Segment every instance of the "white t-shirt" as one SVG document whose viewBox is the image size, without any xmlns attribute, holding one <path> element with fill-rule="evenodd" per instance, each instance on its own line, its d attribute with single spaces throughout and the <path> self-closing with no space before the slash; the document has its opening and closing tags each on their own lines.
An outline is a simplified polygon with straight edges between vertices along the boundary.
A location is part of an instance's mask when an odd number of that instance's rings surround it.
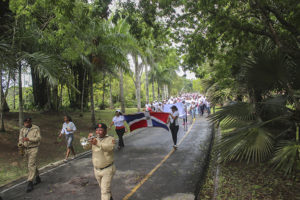
<svg viewBox="0 0 300 200">
<path fill-rule="evenodd" d="M 162 105 L 158 105 L 157 113 L 158 112 L 163 112 L 163 106 Z"/>
<path fill-rule="evenodd" d="M 178 120 L 179 116 L 179 112 L 177 111 L 173 112 L 175 113 L 171 113 L 173 116 L 174 117 L 178 116 L 177 117 L 175 121 L 175 126 L 179 126 Z M 174 119 L 170 116 L 172 115 L 169 116 L 170 120 L 170 123 L 173 123 Z"/>
<path fill-rule="evenodd" d="M 113 121 L 115 126 L 117 127 L 121 127 L 124 126 L 124 120 L 125 120 L 123 115 L 119 115 L 121 116 L 116 117 L 118 116 L 114 116 L 112 120 Z"/>
<path fill-rule="evenodd" d="M 73 122 L 69 122 L 69 123 L 64 122 L 61 132 L 61 134 L 67 134 L 65 135 L 72 134 L 77 130 L 75 124 Z M 67 129 L 71 129 L 71 131 L 67 131 Z"/>
</svg>

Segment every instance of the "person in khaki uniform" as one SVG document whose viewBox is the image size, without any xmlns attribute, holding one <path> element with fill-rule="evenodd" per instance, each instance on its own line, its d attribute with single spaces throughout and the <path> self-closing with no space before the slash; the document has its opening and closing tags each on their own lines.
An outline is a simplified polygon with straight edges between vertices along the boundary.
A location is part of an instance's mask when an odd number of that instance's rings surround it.
<svg viewBox="0 0 300 200">
<path fill-rule="evenodd" d="M 114 152 L 115 140 L 112 136 L 107 136 L 107 127 L 105 123 L 97 124 L 95 128 L 96 138 L 94 138 L 92 133 L 89 134 L 89 140 L 92 147 L 92 160 L 94 168 L 94 173 L 101 190 L 101 200 L 112 200 L 111 189 L 111 183 L 113 176 L 116 172 L 116 168 L 114 164 Z"/>
<path fill-rule="evenodd" d="M 25 118 L 24 121 L 24 126 L 20 131 L 18 146 L 20 145 L 24 147 L 25 152 L 25 156 L 28 164 L 28 177 L 27 179 L 28 183 L 26 192 L 29 192 L 33 190 L 33 182 L 35 178 L 35 184 L 37 184 L 41 182 L 41 181 L 36 163 L 37 154 L 38 152 L 38 148 L 40 144 L 41 139 L 40 130 L 38 126 L 32 124 L 32 122 L 31 118 Z"/>
</svg>

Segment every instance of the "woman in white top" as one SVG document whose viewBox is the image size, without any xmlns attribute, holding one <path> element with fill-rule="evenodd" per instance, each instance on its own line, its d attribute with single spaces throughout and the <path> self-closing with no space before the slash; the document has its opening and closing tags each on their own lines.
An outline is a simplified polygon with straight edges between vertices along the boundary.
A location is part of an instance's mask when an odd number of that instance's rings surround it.
<svg viewBox="0 0 300 200">
<path fill-rule="evenodd" d="M 66 138 L 67 144 L 67 148 L 65 160 L 67 160 L 69 156 L 71 150 L 75 158 L 75 154 L 76 155 L 72 144 L 74 137 L 73 133 L 77 130 L 75 125 L 72 121 L 71 117 L 69 116 L 64 116 L 64 121 L 62 129 L 60 134 L 59 137 L 63 137 L 62 136 L 64 133 Z"/>
<path fill-rule="evenodd" d="M 115 115 L 112 120 L 111 125 L 110 123 L 110 128 L 111 128 L 113 124 L 115 126 L 115 130 L 117 134 L 119 139 L 119 143 L 118 148 L 119 149 L 123 148 L 124 146 L 123 136 L 125 132 L 127 132 L 124 124 L 125 120 L 125 119 L 120 110 L 116 110 Z"/>
<path fill-rule="evenodd" d="M 178 120 L 179 116 L 178 108 L 174 105 L 170 108 L 172 109 L 172 113 L 170 113 L 169 117 L 168 122 L 170 122 L 170 128 L 172 135 L 173 143 L 174 143 L 173 147 L 176 151 L 177 147 L 177 135 L 179 128 L 179 124 Z"/>
</svg>

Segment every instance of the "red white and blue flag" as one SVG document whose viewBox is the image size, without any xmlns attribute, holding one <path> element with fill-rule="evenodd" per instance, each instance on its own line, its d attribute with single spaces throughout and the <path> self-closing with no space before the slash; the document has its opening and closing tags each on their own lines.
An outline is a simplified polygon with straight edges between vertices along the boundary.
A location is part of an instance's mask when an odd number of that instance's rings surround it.
<svg viewBox="0 0 300 200">
<path fill-rule="evenodd" d="M 169 131 L 169 129 L 167 125 L 167 121 L 169 116 L 169 113 L 159 112 L 146 112 L 142 113 L 138 113 L 129 115 L 124 115 L 124 117 L 126 121 L 130 127 L 130 131 L 132 131 L 139 128 L 154 127 L 160 127 L 165 129 Z"/>
</svg>

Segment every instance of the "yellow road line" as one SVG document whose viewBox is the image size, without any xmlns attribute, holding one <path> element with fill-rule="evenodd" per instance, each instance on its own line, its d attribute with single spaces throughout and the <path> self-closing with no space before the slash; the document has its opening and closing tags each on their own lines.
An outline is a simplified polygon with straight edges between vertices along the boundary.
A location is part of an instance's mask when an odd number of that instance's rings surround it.
<svg viewBox="0 0 300 200">
<path fill-rule="evenodd" d="M 175 150 L 173 148 L 163 159 L 160 163 L 153 168 L 141 181 L 132 189 L 130 193 L 127 194 L 123 199 L 123 200 L 127 200 L 142 186 L 152 175 L 169 157 L 173 154 Z M 179 145 L 180 145 L 190 132 L 193 125 L 195 121 L 195 119 L 194 119 L 192 124 L 188 131 L 185 134 L 178 144 Z"/>
</svg>

